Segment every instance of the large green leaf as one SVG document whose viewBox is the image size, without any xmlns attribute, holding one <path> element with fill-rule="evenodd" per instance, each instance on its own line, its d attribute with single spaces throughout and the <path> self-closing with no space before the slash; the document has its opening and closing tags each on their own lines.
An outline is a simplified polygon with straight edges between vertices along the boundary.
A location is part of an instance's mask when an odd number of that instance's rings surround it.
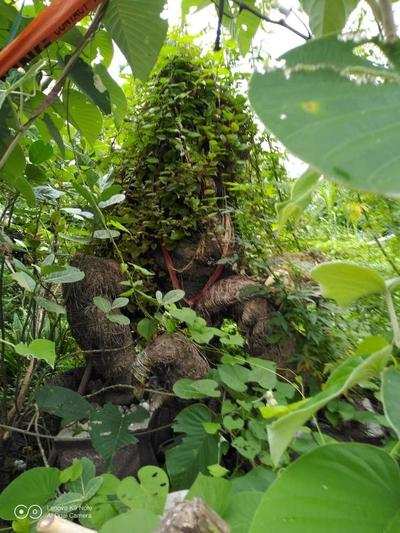
<svg viewBox="0 0 400 533">
<path fill-rule="evenodd" d="M 65 99 L 65 107 L 71 120 L 88 142 L 92 145 L 95 143 L 101 131 L 102 125 L 102 115 L 98 108 L 87 99 L 85 95 L 77 91 L 69 90 Z"/>
<path fill-rule="evenodd" d="M 57 315 L 66 314 L 66 308 L 53 301 L 36 295 L 35 299 L 38 306 L 43 308 L 47 310 L 49 313 L 53 313 Z"/>
<path fill-rule="evenodd" d="M 20 175 L 15 177 L 5 176 L 4 180 L 7 184 L 13 188 L 23 196 L 27 203 L 30 207 L 34 207 L 36 203 L 36 199 L 34 191 L 28 180 L 24 176 Z"/>
<path fill-rule="evenodd" d="M 249 51 L 252 41 L 261 23 L 261 19 L 252 13 L 248 10 L 242 9 L 236 19 L 236 35 L 239 46 L 240 52 L 244 55 Z M 250 6 L 255 7 L 255 0 L 247 0 L 246 4 Z"/>
<path fill-rule="evenodd" d="M 59 478 L 59 470 L 55 468 L 43 467 L 39 467 L 30 469 L 22 474 L 9 484 L 5 490 L 0 495 L 0 518 L 7 520 L 14 520 L 19 510 L 24 512 L 28 510 L 31 505 L 42 506 L 53 497 L 60 483 Z"/>
<path fill-rule="evenodd" d="M 95 74 L 100 77 L 101 81 L 107 89 L 111 99 L 111 110 L 117 127 L 121 125 L 126 117 L 127 113 L 127 102 L 126 97 L 124 92 L 121 88 L 116 82 L 110 75 L 105 67 L 101 64 L 97 64 L 94 68 Z"/>
<path fill-rule="evenodd" d="M 325 297 L 334 299 L 339 305 L 346 306 L 354 302 L 362 297 L 377 293 L 383 293 L 386 289 L 385 282 L 378 272 L 367 267 L 346 262 L 338 261 L 322 264 L 313 269 L 311 273 L 312 278 L 321 284 L 323 293 Z"/>
<path fill-rule="evenodd" d="M 22 176 L 24 172 L 26 164 L 25 156 L 21 147 L 18 143 L 10 154 L 6 162 L 1 170 L 1 173 L 6 179 L 17 178 Z M 11 139 L 4 140 L 4 137 L 0 142 L 1 154 L 2 156 L 9 144 Z"/>
<path fill-rule="evenodd" d="M 337 443 L 320 447 L 305 455 L 289 466 L 267 490 L 254 517 L 249 533 L 264 533 L 267 525 L 269 531 L 276 533 L 373 533 L 400 530 L 393 528 L 392 522 L 400 508 L 400 476 L 399 467 L 385 451 L 369 445 L 354 443 Z"/>
<path fill-rule="evenodd" d="M 230 528 L 230 533 L 248 533 L 254 516 L 259 506 L 263 496 L 263 492 L 259 492 L 252 490 L 254 491 L 245 491 L 231 495 L 228 505 L 222 516 L 222 517 L 228 524 Z"/>
<path fill-rule="evenodd" d="M 342 45 L 332 39 L 322 39 L 317 42 L 304 45 L 284 56 L 287 64 L 286 69 L 264 74 L 257 73 L 253 75 L 250 86 L 250 99 L 254 109 L 269 129 L 295 154 L 309 163 L 323 174 L 351 187 L 396 196 L 400 194 L 400 156 L 397 149 L 400 137 L 400 111 L 398 104 L 400 93 L 399 77 L 397 71 L 375 67 L 372 63 L 362 66 L 352 53 L 356 43 Z M 381 84 L 377 82 L 377 76 L 384 76 L 397 82 Z M 344 55 L 340 61 L 340 50 L 344 50 Z"/>
<path fill-rule="evenodd" d="M 100 529 L 99 533 L 154 533 L 157 529 L 159 522 L 159 517 L 150 511 L 143 509 L 135 509 L 120 515 L 107 521 Z"/>
<path fill-rule="evenodd" d="M 231 494 L 232 486 L 230 482 L 222 478 L 216 478 L 204 475 L 200 473 L 191 487 L 185 499 L 191 500 L 197 497 L 201 498 L 213 509 L 220 515 L 223 516 L 227 508 Z"/>
<path fill-rule="evenodd" d="M 381 394 L 385 415 L 400 440 L 400 372 L 397 368 L 391 367 L 384 370 L 382 374 L 382 385 Z"/>
<path fill-rule="evenodd" d="M 80 281 L 85 277 L 85 273 L 79 269 L 75 267 L 71 266 L 67 266 L 61 270 L 57 270 L 45 276 L 44 281 L 47 283 L 58 283 L 62 284 L 69 283 L 74 283 Z"/>
<path fill-rule="evenodd" d="M 45 113 L 43 116 L 43 120 L 50 134 L 56 143 L 59 149 L 62 156 L 65 157 L 65 147 L 64 142 L 60 133 L 60 130 L 55 123 L 59 118 L 53 113 Z"/>
<path fill-rule="evenodd" d="M 358 3 L 358 0 L 301 0 L 301 4 L 306 13 L 309 15 L 309 22 L 312 33 L 317 37 L 328 34 L 339 33 L 343 28 L 349 15 Z"/>
<path fill-rule="evenodd" d="M 94 104 L 98 106 L 101 111 L 106 114 L 111 114 L 111 108 L 110 95 L 105 86 L 102 87 L 101 91 L 95 83 L 95 73 L 90 65 L 80 58 L 78 58 L 70 72 L 69 75 L 75 83 L 91 100 Z M 65 63 L 70 59 L 70 56 L 66 56 Z"/>
<path fill-rule="evenodd" d="M 102 57 L 102 63 L 105 67 L 109 67 L 111 63 L 113 56 L 114 52 L 112 40 L 110 34 L 105 30 L 98 30 L 95 35 L 94 40 L 93 38 L 94 43 L 98 49 Z"/>
<path fill-rule="evenodd" d="M 97 452 L 101 454 L 110 467 L 112 465 L 112 461 L 117 451 L 124 446 L 129 444 L 133 444 L 138 441 L 129 427 L 133 422 L 139 422 L 144 420 L 148 415 L 147 411 L 139 407 L 136 411 L 127 415 L 122 415 L 117 406 L 109 403 L 101 409 L 93 413 L 90 420 L 91 424 L 91 437 L 93 446 Z"/>
<path fill-rule="evenodd" d="M 219 478 L 215 478 L 199 474 L 185 498 L 190 500 L 197 497 L 203 500 L 227 522 L 232 533 L 247 533 L 255 512 L 258 507 L 264 491 L 249 490 L 237 492 L 236 493 L 234 483 L 225 479 Z"/>
<path fill-rule="evenodd" d="M 36 164 L 40 164 L 48 160 L 52 157 L 53 153 L 53 148 L 51 144 L 43 141 L 44 140 L 40 139 L 31 144 L 29 150 L 29 156 L 31 163 Z"/>
<path fill-rule="evenodd" d="M 20 145 L 17 145 L 10 154 L 0 173 L 1 177 L 7 184 L 18 192 L 23 196 L 30 207 L 34 207 L 36 202 L 35 195 L 32 187 L 28 181 L 24 176 L 26 165 L 25 155 Z M 4 138 L 0 140 L 0 153 L 3 154 L 11 139 L 4 139 Z"/>
<path fill-rule="evenodd" d="M 387 346 L 381 350 L 372 354 L 365 358 L 358 356 L 353 356 L 344 361 L 340 366 L 336 368 L 328 380 L 323 391 L 310 398 L 305 402 L 301 402 L 298 408 L 286 415 L 280 418 L 268 427 L 268 435 L 272 460 L 276 466 L 296 433 L 306 422 L 312 418 L 317 411 L 323 407 L 330 401 L 348 390 L 355 385 L 366 381 L 372 377 L 379 374 L 386 363 L 391 351 L 391 347 Z"/>
<path fill-rule="evenodd" d="M 65 424 L 71 422 L 88 418 L 92 410 L 92 405 L 78 393 L 63 387 L 52 385 L 46 385 L 36 394 L 36 400 L 40 409 L 46 412 L 53 414 L 62 418 Z"/>
<path fill-rule="evenodd" d="M 106 473 L 101 476 L 103 482 L 99 489 L 94 497 L 90 499 L 87 505 L 90 506 L 90 514 L 81 516 L 80 519 L 81 525 L 98 530 L 104 523 L 118 515 L 117 506 L 117 500 L 116 493 L 120 483 L 119 479 L 113 475 Z"/>
<path fill-rule="evenodd" d="M 29 292 L 34 292 L 34 291 L 36 287 L 36 281 L 26 272 L 22 271 L 12 272 L 11 276 L 23 289 Z"/>
<path fill-rule="evenodd" d="M 139 482 L 134 478 L 129 476 L 123 479 L 120 484 L 117 491 L 117 495 L 120 500 L 131 509 L 140 508 L 149 510 L 158 515 L 162 515 L 164 510 L 165 504 L 169 489 L 169 483 L 167 474 L 160 468 L 152 465 L 148 465 L 141 468 L 138 473 Z"/>
<path fill-rule="evenodd" d="M 357 50 L 366 41 L 357 42 L 350 40 L 338 40 L 336 36 L 329 36 L 324 38 L 314 39 L 305 44 L 292 49 L 287 52 L 280 58 L 286 62 L 286 67 L 300 69 L 306 65 L 312 65 L 331 69 L 339 72 L 346 68 L 356 72 L 362 69 L 367 69 L 373 72 L 377 70 L 387 72 L 388 70 L 378 66 L 374 63 L 372 63 L 358 53 Z"/>
<path fill-rule="evenodd" d="M 236 477 L 231 481 L 232 485 L 232 490 L 234 493 L 239 492 L 264 492 L 275 479 L 276 477 L 275 473 L 270 469 L 263 466 L 256 466 L 250 470 L 247 474 L 237 477 Z"/>
<path fill-rule="evenodd" d="M 24 343 L 20 343 L 15 346 L 15 351 L 20 355 L 27 357 L 32 357 L 46 361 L 53 369 L 55 362 L 56 357 L 55 348 L 55 342 L 47 339 L 35 339 L 28 345 Z"/>
<path fill-rule="evenodd" d="M 182 0 L 182 18 L 185 18 L 192 8 L 194 8 L 193 11 L 198 11 L 208 6 L 211 2 L 211 0 Z"/>
<path fill-rule="evenodd" d="M 175 489 L 182 489 L 187 488 L 193 483 L 199 472 L 207 473 L 207 467 L 214 464 L 218 463 L 218 439 L 215 435 L 211 435 L 205 431 L 203 423 L 212 422 L 212 413 L 206 406 L 199 404 L 195 404 L 184 409 L 177 415 L 174 427 L 175 432 L 186 434 L 181 443 L 168 450 L 166 454 L 166 465 L 169 476 Z"/>
<path fill-rule="evenodd" d="M 218 388 L 218 384 L 215 380 L 207 379 L 194 380 L 186 378 L 183 378 L 175 382 L 173 389 L 174 393 L 179 397 L 185 399 L 199 399 L 203 398 L 212 397 L 216 398 L 222 396 Z"/>
<path fill-rule="evenodd" d="M 104 20 L 104 24 L 114 40 L 125 56 L 132 69 L 134 75 L 143 80 L 147 78 L 155 63 L 166 36 L 168 25 L 166 21 L 161 19 L 160 15 L 164 8 L 165 0 L 110 0 Z"/>
<path fill-rule="evenodd" d="M 278 228 L 282 229 L 289 219 L 293 222 L 297 221 L 305 209 L 311 201 L 312 195 L 320 177 L 320 173 L 309 168 L 303 175 L 296 180 L 293 186 L 290 199 L 283 202 L 278 203 L 276 207 L 278 214 Z"/>
</svg>

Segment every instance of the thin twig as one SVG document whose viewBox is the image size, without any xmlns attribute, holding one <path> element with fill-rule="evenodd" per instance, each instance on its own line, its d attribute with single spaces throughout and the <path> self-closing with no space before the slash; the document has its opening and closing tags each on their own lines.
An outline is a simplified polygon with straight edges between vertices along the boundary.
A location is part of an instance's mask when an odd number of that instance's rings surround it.
<svg viewBox="0 0 400 533">
<path fill-rule="evenodd" d="M 32 358 L 29 363 L 28 368 L 21 383 L 20 389 L 15 401 L 15 404 L 9 412 L 7 418 L 8 421 L 11 421 L 15 415 L 20 409 L 24 400 L 29 387 L 35 366 L 36 362 L 36 358 Z"/>
<path fill-rule="evenodd" d="M 392 0 L 380 0 L 381 19 L 387 42 L 392 43 L 396 41 L 397 37 L 397 30 L 394 18 L 392 3 Z"/>
<path fill-rule="evenodd" d="M 240 0 L 232 0 L 241 10 L 245 10 L 250 12 L 262 20 L 269 23 L 281 26 L 291 31 L 300 37 L 308 41 L 311 37 L 310 35 L 306 35 L 289 25 L 284 18 L 277 20 L 272 19 L 265 15 L 256 8 Z"/>
<path fill-rule="evenodd" d="M 136 397 L 138 393 L 138 388 L 134 386 L 126 384 L 114 384 L 116 385 L 111 385 L 103 388 L 93 393 L 89 394 L 84 397 L 90 398 L 100 394 L 104 392 L 117 389 L 124 389 L 132 391 Z M 144 389 L 140 388 L 140 391 L 146 392 L 150 392 L 159 394 L 167 396 L 176 397 L 176 395 L 172 393 L 160 390 L 155 389 L 145 388 Z"/>
<path fill-rule="evenodd" d="M 99 7 L 93 20 L 82 39 L 82 41 L 71 56 L 64 69 L 60 77 L 57 81 L 52 89 L 43 101 L 34 111 L 32 115 L 18 130 L 15 136 L 7 148 L 0 160 L 0 170 L 2 169 L 13 151 L 24 136 L 27 131 L 34 122 L 47 108 L 51 106 L 56 99 L 59 93 L 62 89 L 69 74 L 89 40 L 93 37 L 98 28 L 104 13 L 106 5 L 106 3 Z"/>
<path fill-rule="evenodd" d="M 218 13 L 218 23 L 215 42 L 214 49 L 215 52 L 220 50 L 221 48 L 221 41 L 222 25 L 224 13 L 224 6 L 225 0 L 219 0 Z"/>
<path fill-rule="evenodd" d="M 4 429 L 8 431 L 14 432 L 33 437 L 38 438 L 50 440 L 57 442 L 57 441 L 68 442 L 76 442 L 79 440 L 75 437 L 64 437 L 48 435 L 42 433 L 30 431 L 15 427 L 3 424 L 0 424 L 0 428 Z M 131 432 L 135 435 L 141 435 L 153 433 L 171 427 L 172 423 L 171 423 L 147 430 L 139 431 Z"/>
<path fill-rule="evenodd" d="M 42 457 L 43 462 L 46 467 L 50 466 L 45 453 L 44 450 L 42 443 L 40 439 L 41 438 L 39 434 L 38 427 L 38 422 L 40 415 L 37 405 L 35 405 L 35 410 L 34 425 L 36 436 L 37 443 Z"/>
</svg>

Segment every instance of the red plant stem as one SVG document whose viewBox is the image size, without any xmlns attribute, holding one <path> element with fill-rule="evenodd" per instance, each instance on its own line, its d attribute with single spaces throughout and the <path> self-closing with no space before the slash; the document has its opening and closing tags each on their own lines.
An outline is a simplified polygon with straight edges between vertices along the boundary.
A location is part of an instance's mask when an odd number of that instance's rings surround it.
<svg viewBox="0 0 400 533">
<path fill-rule="evenodd" d="M 204 294 L 221 276 L 224 270 L 224 265 L 218 265 L 201 290 L 194 295 L 190 298 L 184 298 L 184 301 L 190 306 L 194 305 L 201 299 Z M 182 286 L 178 278 L 173 262 L 172 258 L 168 250 L 163 246 L 161 246 L 162 251 L 165 265 L 171 281 L 172 285 L 174 289 L 182 289 Z"/>
</svg>

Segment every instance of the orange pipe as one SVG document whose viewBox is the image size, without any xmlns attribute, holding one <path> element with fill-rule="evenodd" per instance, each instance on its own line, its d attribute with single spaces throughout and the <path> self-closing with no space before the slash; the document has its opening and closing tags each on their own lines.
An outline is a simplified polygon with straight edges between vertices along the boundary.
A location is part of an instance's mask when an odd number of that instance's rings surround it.
<svg viewBox="0 0 400 533">
<path fill-rule="evenodd" d="M 8 73 L 10 69 L 20 66 L 30 60 L 71 28 L 80 20 L 96 7 L 105 0 L 54 0 L 51 4 L 40 12 L 36 18 L 28 24 L 16 38 L 0 51 L 0 78 L 2 78 Z"/>
</svg>

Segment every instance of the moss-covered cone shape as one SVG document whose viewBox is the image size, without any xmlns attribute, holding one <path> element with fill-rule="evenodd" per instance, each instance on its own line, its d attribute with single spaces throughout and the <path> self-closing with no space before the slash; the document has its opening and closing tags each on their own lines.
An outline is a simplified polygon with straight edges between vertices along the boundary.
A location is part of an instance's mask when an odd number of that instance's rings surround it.
<svg viewBox="0 0 400 533">
<path fill-rule="evenodd" d="M 234 207 L 235 199 L 225 195 L 225 184 L 234 182 L 247 180 L 252 171 L 251 161 L 256 129 L 244 97 L 236 92 L 234 79 L 229 70 L 210 56 L 201 57 L 197 48 L 191 45 L 165 54 L 156 72 L 143 90 L 134 114 L 120 158 L 122 162 L 118 171 L 118 179 L 126 192 L 127 200 L 117 208 L 118 220 L 129 229 L 130 234 L 124 234 L 119 243 L 121 251 L 135 259 L 161 244 L 173 249 L 176 242 L 197 232 L 203 233 L 208 225 L 216 225 L 222 210 Z"/>
</svg>

